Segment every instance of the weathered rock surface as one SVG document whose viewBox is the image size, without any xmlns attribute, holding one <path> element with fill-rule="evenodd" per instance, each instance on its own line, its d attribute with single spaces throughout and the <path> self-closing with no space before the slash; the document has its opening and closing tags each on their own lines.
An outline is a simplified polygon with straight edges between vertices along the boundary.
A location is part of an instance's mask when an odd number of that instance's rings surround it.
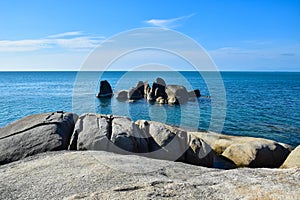
<svg viewBox="0 0 300 200">
<path fill-rule="evenodd" d="M 78 119 L 75 125 L 74 131 L 71 138 L 70 143 L 69 149 L 72 150 L 106 150 L 110 149 L 110 144 L 109 140 L 111 136 L 110 130 L 111 128 L 111 120 L 112 120 L 110 116 L 98 114 L 82 114 Z"/>
<path fill-rule="evenodd" d="M 112 123 L 112 127 L 111 140 L 115 145 L 126 151 L 128 151 L 128 153 L 144 153 L 148 152 L 148 142 L 147 144 L 148 137 L 144 135 L 143 134 L 143 133 L 131 119 L 124 117 L 113 117 Z"/>
<path fill-rule="evenodd" d="M 210 147 L 202 140 L 192 135 L 188 135 L 186 131 L 157 122 L 141 120 L 134 123 L 131 119 L 124 117 L 110 115 L 90 114 L 85 114 L 80 116 L 76 123 L 69 147 L 70 150 L 101 150 L 123 154 L 136 154 L 152 158 L 177 161 L 198 165 L 210 167 L 213 167 L 214 163 L 214 154 Z"/>
<path fill-rule="evenodd" d="M 291 151 L 292 147 L 278 143 L 274 141 L 261 138 L 231 136 L 213 133 L 199 132 L 190 133 L 195 135 L 202 139 L 210 145 L 215 152 L 233 161 L 237 166 L 244 167 L 268 167 L 275 168 L 280 167 L 287 157 Z"/>
<path fill-rule="evenodd" d="M 174 99 L 174 97 L 177 101 L 177 103 L 182 104 L 187 102 L 190 96 L 185 87 L 180 85 L 169 85 L 166 88 L 166 92 L 169 100 L 170 99 Z"/>
<path fill-rule="evenodd" d="M 196 97 L 197 98 L 201 96 L 200 90 L 198 89 L 195 90 L 187 92 L 189 93 L 189 97 L 191 98 L 195 98 Z"/>
<path fill-rule="evenodd" d="M 160 159 L 169 160 L 175 160 L 187 163 L 209 167 L 213 167 L 214 163 L 214 159 L 215 155 L 209 146 L 209 145 L 199 138 L 193 135 L 187 134 L 188 133 L 184 130 L 170 126 L 158 122 L 150 121 L 140 120 L 136 122 L 144 135 L 149 136 L 148 144 L 149 142 L 149 151 L 151 151 L 151 157 Z"/>
<path fill-rule="evenodd" d="M 300 167 L 300 145 L 296 147 L 289 155 L 282 165 L 281 168 L 285 168 Z"/>
<path fill-rule="evenodd" d="M 103 80 L 105 81 L 101 81 L 100 84 L 100 88 L 99 92 L 96 96 L 99 98 L 109 98 L 113 96 L 113 92 L 111 86 L 107 80 Z"/>
<path fill-rule="evenodd" d="M 48 151 L 61 150 L 67 149 L 69 144 L 69 140 L 73 131 L 74 126 L 77 119 L 77 115 L 72 113 L 54 112 L 56 113 L 51 113 L 39 114 L 28 116 L 21 119 L 12 123 L 5 127 L 0 129 L 0 164 L 5 164 L 14 161 L 39 153 Z"/>
<path fill-rule="evenodd" d="M 124 101 L 128 99 L 128 91 L 124 90 L 122 90 L 118 92 L 116 96 L 116 99 L 121 100 L 119 101 Z"/>
<path fill-rule="evenodd" d="M 195 199 L 281 199 L 289 200 L 294 199 L 300 199 L 300 170 L 295 168 L 282 170 L 276 169 L 250 169 L 244 168 L 224 171 L 220 170 L 167 161 L 157 160 L 131 155 L 121 155 L 99 151 L 87 151 L 69 152 L 64 151 L 60 152 L 50 152 L 34 156 L 24 160 L 0 166 L 0 199 L 46 199 L 68 199 L 66 200 L 84 199 Z"/>
<path fill-rule="evenodd" d="M 131 100 L 138 100 L 143 98 L 144 96 L 139 89 L 138 89 L 134 87 L 132 88 L 128 91 L 128 99 Z"/>
</svg>

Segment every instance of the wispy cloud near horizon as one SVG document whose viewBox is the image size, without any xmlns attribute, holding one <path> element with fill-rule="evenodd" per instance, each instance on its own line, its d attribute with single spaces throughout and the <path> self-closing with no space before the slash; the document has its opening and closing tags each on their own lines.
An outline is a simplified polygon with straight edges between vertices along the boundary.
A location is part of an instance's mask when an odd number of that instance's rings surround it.
<svg viewBox="0 0 300 200">
<path fill-rule="evenodd" d="M 83 35 L 83 32 L 81 31 L 69 31 L 71 32 L 58 33 L 60 34 L 49 35 L 48 38 L 59 38 L 71 36 L 78 36 Z"/>
<path fill-rule="evenodd" d="M 152 26 L 155 26 L 163 28 L 173 28 L 177 27 L 181 25 L 181 23 L 195 15 L 195 13 L 192 13 L 192 14 L 175 18 L 167 19 L 152 19 L 144 21 L 146 23 Z"/>
<path fill-rule="evenodd" d="M 45 49 L 49 49 L 62 48 L 62 49 L 79 51 L 86 50 L 90 50 L 98 46 L 106 37 L 100 36 L 90 36 L 86 35 L 81 31 L 75 31 L 73 32 L 66 32 L 53 35 L 47 36 L 43 38 L 32 39 L 14 40 L 0 40 L 0 52 L 21 52 L 36 51 Z"/>
</svg>

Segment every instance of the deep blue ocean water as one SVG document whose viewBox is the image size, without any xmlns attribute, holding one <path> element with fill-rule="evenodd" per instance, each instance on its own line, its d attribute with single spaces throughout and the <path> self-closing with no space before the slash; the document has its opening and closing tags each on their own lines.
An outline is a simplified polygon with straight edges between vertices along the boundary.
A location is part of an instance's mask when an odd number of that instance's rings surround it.
<svg viewBox="0 0 300 200">
<path fill-rule="evenodd" d="M 25 116 L 36 113 L 51 112 L 59 110 L 81 113 L 88 112 L 94 112 L 108 114 L 126 115 L 134 120 L 143 119 L 158 121 L 173 125 L 194 129 L 209 130 L 235 135 L 261 137 L 275 140 L 296 146 L 300 144 L 300 73 L 294 72 L 221 72 L 222 79 L 226 95 L 224 101 L 216 101 L 216 95 L 212 95 L 207 83 L 214 83 L 216 77 L 208 72 L 205 79 L 197 72 L 107 72 L 103 73 L 101 79 L 95 72 L 81 72 L 81 80 L 77 79 L 77 72 L 0 72 L 0 128 Z M 114 98 L 101 100 L 95 98 L 98 81 L 103 78 L 110 82 L 115 92 L 121 89 L 128 89 L 133 86 L 140 80 L 149 80 L 150 85 L 158 77 L 164 78 L 168 84 L 183 84 L 189 89 L 200 89 L 203 96 L 211 96 L 211 98 L 200 97 L 197 101 L 178 106 L 150 104 L 143 100 L 132 103 L 118 101 Z M 222 130 L 213 127 L 212 113 L 213 101 L 217 109 L 215 117 L 218 117 L 218 109 L 226 111 L 226 115 Z M 93 105 L 86 104 L 86 102 L 78 103 L 73 99 L 87 97 L 93 101 Z M 222 87 L 216 83 L 211 85 L 217 89 Z M 222 123 L 222 113 L 216 122 Z"/>
</svg>

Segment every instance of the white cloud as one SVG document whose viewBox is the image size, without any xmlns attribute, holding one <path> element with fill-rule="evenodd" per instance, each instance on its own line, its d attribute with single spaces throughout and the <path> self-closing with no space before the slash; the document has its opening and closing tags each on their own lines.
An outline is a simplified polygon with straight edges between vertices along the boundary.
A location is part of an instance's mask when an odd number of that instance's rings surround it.
<svg viewBox="0 0 300 200">
<path fill-rule="evenodd" d="M 25 40 L 0 40 L 0 52 L 21 52 L 36 51 L 44 49 L 52 49 L 59 48 L 78 51 L 79 50 L 90 50 L 94 48 L 100 44 L 105 38 L 101 36 L 85 36 L 79 31 L 76 32 L 69 32 L 52 35 L 48 36 L 44 38 Z"/>
<path fill-rule="evenodd" d="M 159 27 L 164 28 L 174 28 L 180 26 L 180 22 L 181 23 L 185 20 L 186 20 L 195 15 L 194 13 L 186 16 L 183 16 L 175 18 L 167 19 L 152 19 L 144 21 L 146 23 L 150 25 Z"/>
<path fill-rule="evenodd" d="M 82 31 L 74 31 L 70 32 L 66 32 L 52 35 L 48 36 L 48 38 L 60 38 L 70 36 L 76 36 L 83 35 Z"/>
<path fill-rule="evenodd" d="M 43 39 L 38 39 L 34 40 L 0 40 L 0 52 L 4 52 L 25 51 L 35 51 L 41 49 L 50 48 L 52 44 L 51 43 L 50 41 Z"/>
</svg>

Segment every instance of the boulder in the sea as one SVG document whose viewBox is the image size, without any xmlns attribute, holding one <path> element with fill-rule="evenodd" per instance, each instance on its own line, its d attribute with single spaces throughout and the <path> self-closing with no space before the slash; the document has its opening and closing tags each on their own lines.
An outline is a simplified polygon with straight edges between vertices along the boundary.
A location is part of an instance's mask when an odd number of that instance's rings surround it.
<svg viewBox="0 0 300 200">
<path fill-rule="evenodd" d="M 199 98 L 201 95 L 200 90 L 198 89 L 194 90 L 188 92 L 190 98 Z"/>
<path fill-rule="evenodd" d="M 287 168 L 300 167 L 300 145 L 298 145 L 289 155 L 282 165 L 281 166 L 280 168 Z"/>
<path fill-rule="evenodd" d="M 151 90 L 151 92 L 155 99 L 159 97 L 161 97 L 165 99 L 167 99 L 167 95 L 165 89 L 166 91 L 166 85 L 165 81 L 161 78 L 157 78 L 156 80 L 157 81 L 153 83 Z"/>
<path fill-rule="evenodd" d="M 139 81 L 136 86 L 135 88 L 140 91 L 140 92 L 143 97 L 145 93 L 144 94 L 145 91 L 144 86 L 145 88 L 144 83 L 143 81 Z"/>
<path fill-rule="evenodd" d="M 117 99 L 120 101 L 124 101 L 128 99 L 128 91 L 124 90 L 122 90 L 118 92 L 116 96 L 116 100 Z"/>
<path fill-rule="evenodd" d="M 111 86 L 107 80 L 103 80 L 105 81 L 101 81 L 100 84 L 100 88 L 99 92 L 96 96 L 99 98 L 109 98 L 113 96 L 113 92 Z"/>
<path fill-rule="evenodd" d="M 140 91 L 141 90 L 136 89 L 138 88 L 132 87 L 128 92 L 128 99 L 131 100 L 138 100 L 143 98 L 144 97 Z"/>
<path fill-rule="evenodd" d="M 178 85 L 168 85 L 166 88 L 166 92 L 168 100 L 168 101 L 172 102 L 168 99 L 174 99 L 174 97 L 177 101 L 177 103 L 182 104 L 187 102 L 189 98 L 189 94 L 184 86 Z"/>
<path fill-rule="evenodd" d="M 146 82 L 145 80 L 144 85 L 144 97 L 147 98 L 147 96 L 149 93 L 151 89 L 147 80 Z"/>
<path fill-rule="evenodd" d="M 0 164 L 4 164 L 25 158 L 26 157 L 43 152 L 49 151 L 60 150 L 64 150 L 68 148 L 69 142 L 73 131 L 74 125 L 76 121 L 78 116 L 73 113 L 65 113 L 61 111 L 50 113 L 38 114 L 25 117 L 6 126 L 0 129 Z"/>
<path fill-rule="evenodd" d="M 157 103 L 162 104 L 166 104 L 167 102 L 167 100 L 162 97 L 158 97 L 156 100 Z"/>
</svg>

